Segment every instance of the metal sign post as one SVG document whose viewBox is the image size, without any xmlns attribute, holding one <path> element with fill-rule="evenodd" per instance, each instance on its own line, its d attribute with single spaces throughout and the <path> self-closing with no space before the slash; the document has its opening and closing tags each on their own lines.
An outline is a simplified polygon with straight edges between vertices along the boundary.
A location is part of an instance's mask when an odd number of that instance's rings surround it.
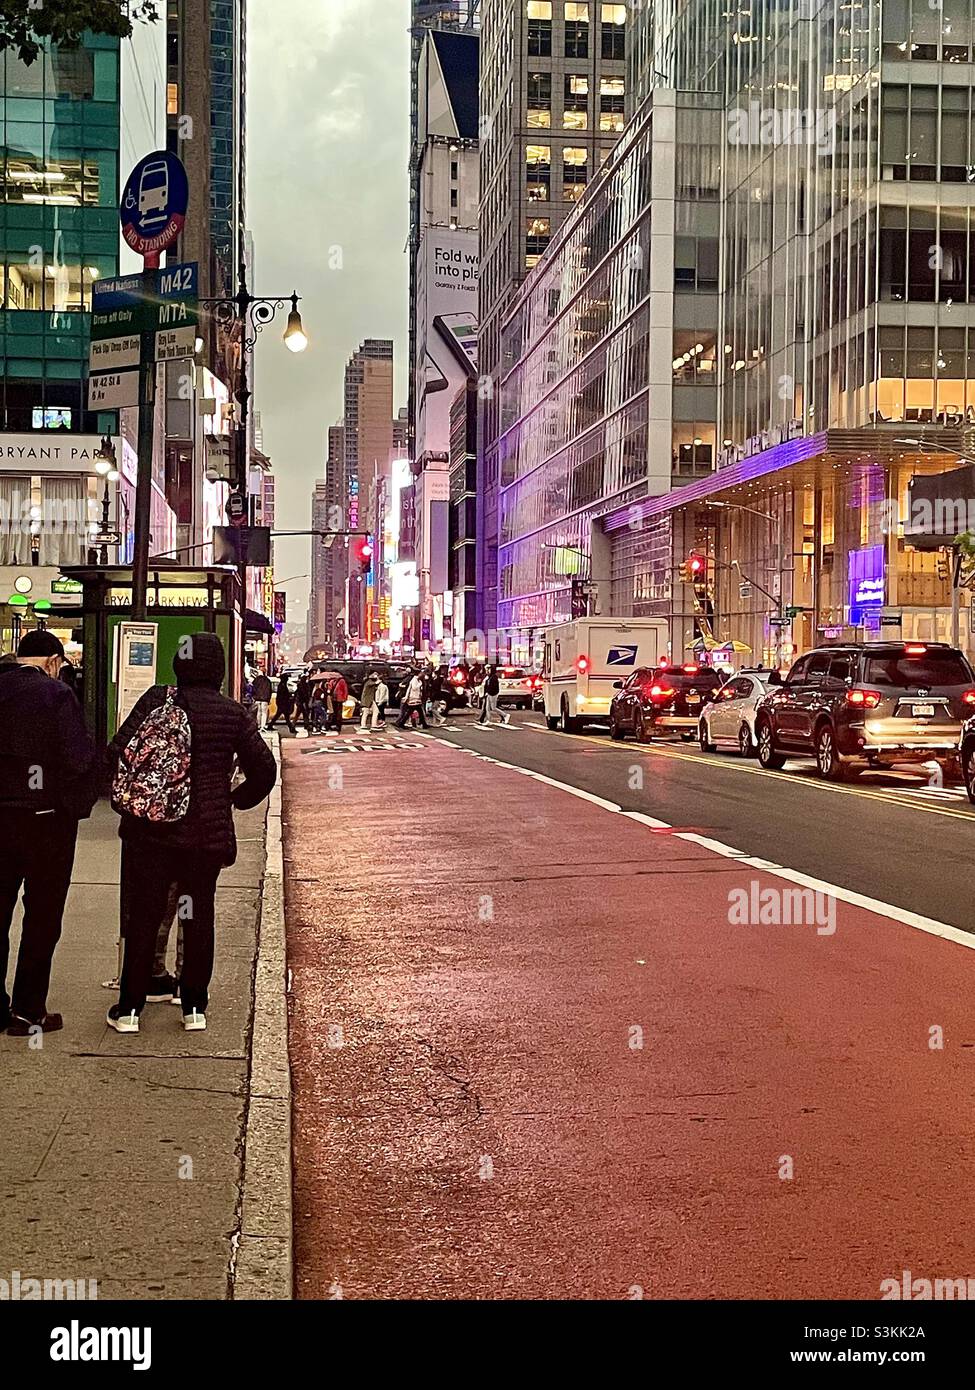
<svg viewBox="0 0 975 1390">
<path fill-rule="evenodd" d="M 144 303 L 151 303 L 161 253 L 174 243 L 183 228 L 188 204 L 188 182 L 185 168 L 176 156 L 163 149 L 144 157 L 130 173 L 120 199 L 120 220 L 124 241 L 145 260 L 140 294 Z M 138 463 L 135 509 L 132 585 L 132 620 L 145 619 L 149 547 L 154 414 L 156 387 L 156 331 L 140 325 Z"/>
</svg>

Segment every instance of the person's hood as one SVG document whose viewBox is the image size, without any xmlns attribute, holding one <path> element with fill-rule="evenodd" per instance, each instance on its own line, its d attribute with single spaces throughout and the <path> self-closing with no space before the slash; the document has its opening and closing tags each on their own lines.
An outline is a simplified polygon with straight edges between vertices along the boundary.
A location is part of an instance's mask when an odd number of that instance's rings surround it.
<svg viewBox="0 0 975 1390">
<path fill-rule="evenodd" d="M 199 632 L 189 637 L 189 650 L 183 655 L 184 643 L 180 643 L 180 651 L 173 659 L 173 669 L 178 686 L 208 686 L 218 690 L 223 682 L 226 669 L 226 660 L 222 642 L 215 633 Z"/>
</svg>

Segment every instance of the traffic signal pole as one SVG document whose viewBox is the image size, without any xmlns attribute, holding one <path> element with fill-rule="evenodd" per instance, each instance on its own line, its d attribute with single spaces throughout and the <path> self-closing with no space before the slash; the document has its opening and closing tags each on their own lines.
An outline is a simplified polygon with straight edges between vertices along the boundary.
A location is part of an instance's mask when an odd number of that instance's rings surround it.
<svg viewBox="0 0 975 1390">
<path fill-rule="evenodd" d="M 155 333 L 143 331 L 140 336 L 138 444 L 137 449 L 137 474 L 134 516 L 134 542 L 132 572 L 132 618 L 136 621 L 145 621 L 147 605 L 147 585 L 150 539 L 151 498 L 156 384 Z M 147 301 L 153 293 L 153 275 L 149 260 L 158 258 L 147 257 L 142 275 L 142 294 Z"/>
</svg>

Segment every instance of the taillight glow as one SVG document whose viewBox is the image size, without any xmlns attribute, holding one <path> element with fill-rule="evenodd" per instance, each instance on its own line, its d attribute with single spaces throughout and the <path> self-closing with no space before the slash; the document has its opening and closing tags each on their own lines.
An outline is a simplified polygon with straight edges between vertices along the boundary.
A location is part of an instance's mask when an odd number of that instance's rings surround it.
<svg viewBox="0 0 975 1390">
<path fill-rule="evenodd" d="M 975 689 L 969 689 L 963 693 L 962 698 L 963 702 L 971 706 L 975 706 Z"/>
<path fill-rule="evenodd" d="M 675 692 L 673 687 L 662 685 L 656 682 L 650 686 L 649 694 L 652 700 L 666 701 L 672 697 Z"/>
<path fill-rule="evenodd" d="M 588 671 L 590 664 L 588 656 L 583 654 L 577 657 L 576 666 L 580 674 L 584 674 Z"/>
<path fill-rule="evenodd" d="M 913 644 L 915 645 L 905 645 L 905 653 L 908 655 L 924 655 L 927 651 L 927 647 L 924 645 Z"/>
<path fill-rule="evenodd" d="M 853 707 L 874 709 L 879 705 L 882 697 L 880 692 L 870 690 L 852 689 L 846 692 L 846 703 Z"/>
<path fill-rule="evenodd" d="M 685 664 L 682 668 L 682 672 L 689 674 L 697 674 L 700 668 L 695 664 Z"/>
</svg>

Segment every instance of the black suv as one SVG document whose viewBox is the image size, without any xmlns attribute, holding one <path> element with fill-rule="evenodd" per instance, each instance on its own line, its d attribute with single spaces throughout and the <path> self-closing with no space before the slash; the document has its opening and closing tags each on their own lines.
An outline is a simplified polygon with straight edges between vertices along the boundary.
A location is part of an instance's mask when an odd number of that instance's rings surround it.
<svg viewBox="0 0 975 1390">
<path fill-rule="evenodd" d="M 363 686 L 367 675 L 373 671 L 382 677 L 389 690 L 391 707 L 398 707 L 401 694 L 414 673 L 412 667 L 402 662 L 391 662 L 383 658 L 372 659 L 364 658 L 336 658 L 332 659 L 319 659 L 314 662 L 313 671 L 336 671 L 346 679 L 350 694 L 358 702 L 361 698 Z"/>
<path fill-rule="evenodd" d="M 780 769 L 788 757 L 814 757 L 820 777 L 839 781 L 855 763 L 879 768 L 906 761 L 956 760 L 962 723 L 975 712 L 975 674 L 963 654 L 948 644 L 900 641 L 834 646 L 811 651 L 795 662 L 784 684 L 769 691 L 757 707 L 755 725 L 759 759 L 764 768 Z"/>
<path fill-rule="evenodd" d="M 631 731 L 640 742 L 648 742 L 657 731 L 679 732 L 688 741 L 697 736 L 702 708 L 722 685 L 722 678 L 713 668 L 688 663 L 637 669 L 627 680 L 613 682 L 617 693 L 612 700 L 609 712 L 609 729 L 612 739 L 621 739 Z"/>
</svg>

